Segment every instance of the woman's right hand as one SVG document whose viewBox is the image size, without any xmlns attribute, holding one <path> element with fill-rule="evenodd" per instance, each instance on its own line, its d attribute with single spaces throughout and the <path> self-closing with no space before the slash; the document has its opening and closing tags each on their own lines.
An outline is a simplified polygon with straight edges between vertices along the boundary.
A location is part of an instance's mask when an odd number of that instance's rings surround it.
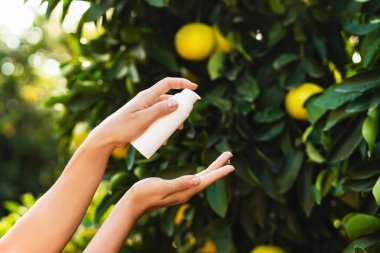
<svg viewBox="0 0 380 253">
<path fill-rule="evenodd" d="M 197 89 L 198 85 L 183 78 L 170 78 L 168 77 L 161 80 L 151 87 L 138 93 L 136 96 L 122 107 L 107 118 L 92 131 L 90 135 L 95 135 L 99 136 L 98 140 L 106 141 L 106 144 L 111 147 L 111 149 L 124 146 L 138 137 L 157 119 L 176 110 L 179 104 L 174 100 L 168 99 L 171 95 L 164 94 L 172 89 L 183 89 L 187 88 L 193 90 Z"/>
</svg>

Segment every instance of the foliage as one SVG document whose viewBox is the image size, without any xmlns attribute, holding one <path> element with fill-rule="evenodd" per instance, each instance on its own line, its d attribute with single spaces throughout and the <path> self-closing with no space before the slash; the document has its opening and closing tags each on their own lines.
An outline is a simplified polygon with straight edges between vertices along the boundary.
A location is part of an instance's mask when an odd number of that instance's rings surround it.
<svg viewBox="0 0 380 253">
<path fill-rule="evenodd" d="M 177 226 L 173 223 L 176 207 L 166 209 L 147 216 L 136 227 L 135 232 L 140 232 L 140 244 L 131 246 L 128 252 L 151 252 L 156 252 L 158 244 L 163 252 L 192 252 L 210 237 L 214 241 L 219 252 L 248 252 L 257 244 L 276 244 L 290 252 L 341 252 L 346 247 L 345 252 L 378 252 L 379 246 L 379 216 L 377 202 L 379 202 L 380 146 L 377 135 L 380 97 L 379 50 L 379 1 L 275 0 L 230 0 L 218 1 L 142 0 L 136 1 L 94 0 L 83 16 L 77 32 L 70 37 L 69 43 L 78 56 L 61 65 L 68 82 L 66 94 L 49 99 L 48 104 L 63 103 L 67 111 L 60 121 L 63 147 L 70 142 L 70 134 L 76 122 L 85 120 L 93 127 L 143 89 L 165 76 L 183 76 L 199 83 L 199 93 L 202 99 L 195 107 L 183 131 L 174 135 L 167 146 L 162 148 L 159 153 L 147 161 L 131 148 L 125 162 L 113 160 L 109 163 L 110 174 L 124 169 L 132 181 L 149 176 L 171 177 L 201 170 L 223 150 L 232 150 L 234 154 L 232 163 L 238 168 L 234 175 L 212 186 L 204 193 L 193 198 L 187 214 L 193 219 L 190 227 L 184 222 Z M 218 26 L 227 37 L 235 50 L 230 53 L 217 52 L 206 61 L 194 63 L 181 59 L 174 49 L 174 36 L 182 25 L 196 21 Z M 307 101 L 308 123 L 296 121 L 285 113 L 283 102 L 286 92 L 304 82 L 314 82 L 325 88 L 325 92 L 314 96 Z M 88 41 L 81 39 L 82 24 L 86 22 L 96 22 L 105 29 L 105 33 L 96 39 Z M 120 189 L 106 196 L 98 209 L 99 214 L 109 205 L 115 203 L 131 182 L 125 182 Z M 48 15 L 58 1 L 50 0 Z M 64 1 L 64 12 L 73 1 Z"/>
<path fill-rule="evenodd" d="M 57 86 L 57 78 L 44 75 L 42 68 L 43 64 L 54 59 L 64 59 L 58 55 L 65 53 L 64 47 L 60 46 L 56 39 L 52 39 L 44 30 L 38 27 L 44 19 L 40 19 L 20 40 L 20 44 L 17 49 L 8 48 L 5 42 L 0 40 L 0 65 L 2 73 L 0 77 L 0 194 L 0 203 L 5 200 L 16 199 L 24 192 L 30 192 L 38 194 L 46 190 L 57 176 L 57 148 L 57 139 L 52 130 L 54 116 L 51 110 L 43 107 L 43 102 L 46 98 Z M 0 215 L 4 215 L 4 210 L 0 207 Z M 54 54 L 50 53 L 54 50 Z"/>
</svg>

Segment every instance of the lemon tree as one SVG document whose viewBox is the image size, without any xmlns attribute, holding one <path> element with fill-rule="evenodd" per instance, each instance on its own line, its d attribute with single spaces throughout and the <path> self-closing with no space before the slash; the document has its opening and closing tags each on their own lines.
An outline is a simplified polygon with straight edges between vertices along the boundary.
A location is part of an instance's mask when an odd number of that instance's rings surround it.
<svg viewBox="0 0 380 253">
<path fill-rule="evenodd" d="M 377 252 L 379 248 L 379 175 L 380 147 L 378 135 L 378 113 L 380 101 L 379 47 L 380 24 L 378 20 L 379 3 L 375 1 L 312 1 L 280 0 L 258 1 L 155 0 L 123 1 L 93 0 L 81 20 L 77 32 L 70 35 L 68 41 L 76 55 L 70 61 L 62 63 L 61 68 L 67 80 L 67 92 L 50 100 L 50 104 L 63 104 L 66 112 L 59 122 L 62 150 L 67 150 L 74 127 L 79 122 L 86 121 L 91 129 L 140 91 L 166 76 L 183 76 L 197 81 L 202 99 L 195 107 L 181 133 L 174 134 L 169 143 L 148 161 L 132 148 L 128 149 L 125 159 L 111 159 L 105 180 L 123 172 L 119 185 L 104 197 L 97 210 L 98 217 L 115 203 L 134 181 L 150 176 L 170 178 L 203 170 L 221 151 L 230 150 L 234 153 L 232 162 L 237 169 L 233 176 L 217 183 L 192 199 L 184 214 L 192 223 L 176 222 L 178 207 L 171 207 L 146 215 L 139 221 L 124 250 L 131 252 L 156 252 L 159 244 L 161 252 L 197 252 L 211 239 L 219 253 L 250 252 L 260 245 L 275 245 L 286 252 Z M 87 23 L 103 26 L 102 34 L 90 40 L 82 40 L 82 28 Z M 59 1 L 48 0 L 47 17 Z M 73 0 L 63 1 L 62 9 L 66 11 Z"/>
</svg>

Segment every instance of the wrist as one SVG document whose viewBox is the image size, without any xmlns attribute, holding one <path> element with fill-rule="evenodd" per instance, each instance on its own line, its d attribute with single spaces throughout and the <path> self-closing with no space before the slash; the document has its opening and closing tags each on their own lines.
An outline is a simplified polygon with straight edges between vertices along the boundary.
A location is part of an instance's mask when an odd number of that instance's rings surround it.
<svg viewBox="0 0 380 253">
<path fill-rule="evenodd" d="M 127 191 L 122 198 L 122 203 L 123 201 L 126 211 L 127 209 L 129 213 L 132 218 L 136 221 L 146 212 L 146 209 L 142 204 L 136 197 L 131 189 Z"/>
<path fill-rule="evenodd" d="M 90 146 L 99 150 L 103 151 L 105 154 L 110 155 L 115 147 L 112 144 L 107 137 L 107 135 L 101 131 L 100 130 L 97 126 L 96 128 L 95 128 L 91 131 L 83 144 L 86 145 Z"/>
</svg>

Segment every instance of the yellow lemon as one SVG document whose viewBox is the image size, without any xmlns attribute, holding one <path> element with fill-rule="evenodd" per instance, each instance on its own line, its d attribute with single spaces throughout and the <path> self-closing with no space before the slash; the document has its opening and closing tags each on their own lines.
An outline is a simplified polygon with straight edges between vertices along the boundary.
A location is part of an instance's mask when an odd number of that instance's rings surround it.
<svg viewBox="0 0 380 253">
<path fill-rule="evenodd" d="M 203 247 L 197 252 L 200 253 L 217 253 L 217 249 L 214 242 L 211 240 L 207 240 Z"/>
<path fill-rule="evenodd" d="M 210 26 L 202 23 L 190 23 L 185 25 L 179 29 L 175 36 L 175 46 L 178 53 L 181 57 L 187 60 L 194 61 L 200 61 L 206 59 L 213 51 L 215 47 L 216 42 L 213 30 Z"/>
<path fill-rule="evenodd" d="M 196 243 L 196 239 L 194 235 L 192 234 L 191 233 L 188 237 L 189 245 L 194 245 Z"/>
<path fill-rule="evenodd" d="M 175 225 L 179 225 L 182 221 L 184 219 L 185 213 L 185 211 L 191 206 L 188 204 L 184 204 L 180 206 L 177 212 L 175 217 L 174 222 Z"/>
<path fill-rule="evenodd" d="M 285 253 L 285 251 L 284 250 L 280 248 L 275 246 L 265 245 L 260 245 L 256 247 L 250 252 L 253 253 Z"/>
<path fill-rule="evenodd" d="M 7 137 L 13 137 L 16 133 L 16 128 L 13 124 L 9 122 L 5 122 L 1 127 L 2 128 L 1 130 L 3 134 Z"/>
<path fill-rule="evenodd" d="M 73 130 L 72 135 L 71 150 L 76 150 L 83 142 L 87 137 L 89 133 L 89 127 L 87 122 L 80 122 L 76 124 Z"/>
<path fill-rule="evenodd" d="M 125 159 L 127 155 L 128 150 L 128 146 L 123 147 L 115 148 L 112 152 L 112 156 L 116 159 Z"/>
<path fill-rule="evenodd" d="M 307 112 L 305 108 L 304 107 L 304 103 L 313 95 L 319 93 L 323 91 L 322 87 L 316 84 L 312 83 L 304 83 L 299 86 L 294 88 L 288 92 L 285 98 L 285 106 L 286 110 L 290 116 L 298 120 L 307 120 Z"/>
<path fill-rule="evenodd" d="M 229 53 L 233 51 L 233 48 L 230 43 L 227 39 L 220 31 L 217 27 L 214 27 L 213 29 L 216 41 L 216 46 L 215 51 L 219 51 L 227 53 Z"/>
</svg>

